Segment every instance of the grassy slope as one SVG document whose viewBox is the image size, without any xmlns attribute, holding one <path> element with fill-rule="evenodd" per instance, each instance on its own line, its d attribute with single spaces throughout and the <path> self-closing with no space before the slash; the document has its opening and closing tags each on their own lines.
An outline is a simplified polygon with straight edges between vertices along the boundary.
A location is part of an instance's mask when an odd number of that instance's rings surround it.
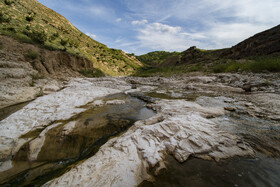
<svg viewBox="0 0 280 187">
<path fill-rule="evenodd" d="M 0 33 L 17 39 L 23 42 L 35 43 L 52 50 L 65 50 L 70 53 L 87 58 L 93 62 L 94 67 L 100 69 L 105 73 L 111 75 L 128 75 L 133 73 L 143 65 L 133 56 L 130 57 L 120 50 L 111 49 L 85 35 L 72 25 L 69 21 L 59 14 L 46 7 L 34 0 L 0 0 Z"/>
<path fill-rule="evenodd" d="M 198 71 L 208 73 L 238 72 L 251 72 L 255 73 L 266 72 L 280 72 L 280 54 L 277 53 L 269 55 L 251 56 L 241 59 L 230 59 L 225 57 L 221 57 L 221 53 L 225 50 L 206 50 L 196 49 L 191 52 L 187 50 L 179 54 L 180 58 L 179 62 L 171 62 L 167 59 L 170 57 L 162 58 L 159 61 L 153 59 L 161 58 L 155 56 L 157 53 L 141 55 L 145 57 L 144 64 L 149 64 L 149 66 L 144 66 L 141 70 L 134 74 L 134 76 L 170 76 L 175 74 L 179 74 Z M 138 57 L 139 61 L 142 59 Z M 157 65 L 150 65 L 155 64 Z"/>
<path fill-rule="evenodd" d="M 167 58 L 174 56 L 177 56 L 181 54 L 178 52 L 171 52 L 159 51 L 155 51 L 142 55 L 136 57 L 136 58 L 143 63 L 150 66 L 155 66 L 159 65 L 164 62 Z"/>
<path fill-rule="evenodd" d="M 280 35 L 280 25 L 279 25 L 257 34 L 249 38 L 230 48 L 217 50 L 202 50 L 195 47 L 192 47 L 178 54 L 177 58 L 168 56 L 169 53 L 163 52 L 156 52 L 145 54 L 137 58 L 145 63 L 151 65 L 141 69 L 143 70 L 138 72 L 134 75 L 138 76 L 163 75 L 161 76 L 197 71 L 209 73 L 234 72 L 252 72 L 256 73 L 263 72 L 280 72 L 280 45 L 279 41 Z M 168 55 L 161 55 L 166 54 Z"/>
</svg>

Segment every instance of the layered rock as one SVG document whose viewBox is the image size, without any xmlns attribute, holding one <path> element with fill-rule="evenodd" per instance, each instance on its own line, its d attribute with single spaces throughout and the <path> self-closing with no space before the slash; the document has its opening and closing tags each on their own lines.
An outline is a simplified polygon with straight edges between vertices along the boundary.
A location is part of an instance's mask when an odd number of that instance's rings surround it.
<svg viewBox="0 0 280 187">
<path fill-rule="evenodd" d="M 80 79 L 76 79 L 71 81 L 70 81 L 66 88 L 58 92 L 54 93 L 38 98 L 20 110 L 14 113 L 0 122 L 0 171 L 4 171 L 12 168 L 13 166 L 11 161 L 26 142 L 27 143 L 35 137 L 27 135 L 33 132 L 39 132 L 46 128 L 42 133 L 49 130 L 51 124 L 56 121 L 69 119 L 73 116 L 86 110 L 85 108 L 78 108 L 92 101 L 98 97 L 102 97 L 111 94 L 120 92 L 130 88 L 131 87 L 125 85 L 123 82 L 115 83 L 113 79 L 107 81 L 103 79 L 102 85 L 114 83 L 114 86 L 119 88 L 117 89 L 110 88 L 110 86 L 106 87 L 100 87 L 100 82 L 96 81 L 92 82 L 90 80 Z M 35 160 L 37 153 L 36 149 L 42 145 L 43 139 L 35 140 L 30 144 L 36 150 L 31 154 L 30 159 Z"/>
<path fill-rule="evenodd" d="M 129 130 L 120 136 L 112 139 L 105 143 L 95 155 L 73 167 L 70 171 L 59 177 L 49 182 L 44 186 L 134 186 L 139 184 L 144 180 L 152 180 L 151 170 L 156 173 L 164 166 L 165 157 L 170 154 L 180 162 L 184 162 L 191 156 L 206 159 L 218 160 L 235 156 L 254 156 L 254 151 L 241 137 L 249 141 L 255 150 L 260 150 L 264 153 L 270 151 L 272 155 L 278 155 L 280 150 L 277 144 L 277 130 L 279 126 L 277 122 L 279 114 L 279 96 L 278 92 L 279 82 L 274 78 L 279 75 L 259 75 L 259 79 L 255 79 L 256 76 L 246 75 L 219 74 L 219 75 L 189 77 L 154 78 L 140 78 L 134 77 L 122 78 L 73 79 L 62 90 L 39 98 L 12 115 L 0 122 L 0 135 L 1 171 L 7 173 L 12 169 L 16 167 L 12 161 L 16 159 L 20 160 L 22 156 L 21 151 L 28 156 L 25 161 L 32 163 L 32 167 L 37 167 L 40 162 L 55 158 L 46 156 L 47 148 L 43 146 L 47 139 L 54 137 L 60 142 L 66 137 L 70 137 L 80 130 L 81 125 L 70 117 L 85 111 L 84 105 L 94 108 L 98 107 L 120 105 L 125 103 L 122 99 L 114 98 L 107 100 L 100 98 L 109 94 L 121 92 L 144 100 L 150 108 L 156 111 L 157 115 L 149 119 L 136 122 Z M 269 123 L 266 128 L 274 129 L 273 135 L 264 138 L 256 133 L 247 133 L 243 136 L 244 131 L 236 133 L 232 128 L 241 129 L 240 124 L 245 126 L 250 118 L 259 123 Z M 270 81 L 273 85 L 274 93 L 267 93 L 261 90 L 248 93 L 241 89 L 242 86 L 235 84 L 238 79 L 241 83 L 257 81 Z M 153 92 L 166 94 L 170 99 L 161 99 L 149 98 L 145 92 Z M 84 136 L 89 137 L 91 132 L 85 124 Z M 261 135 L 263 131 L 258 124 L 254 126 Z M 62 153 L 57 153 L 57 157 L 63 158 Z M 97 119 L 94 123 L 103 125 Z M 132 89 L 131 84 L 136 85 L 136 89 Z M 20 166 L 17 172 L 24 171 Z M 77 155 L 79 151 L 68 154 Z M 269 146 L 265 141 L 271 142 Z M 253 136 L 248 138 L 246 135 Z"/>
<path fill-rule="evenodd" d="M 62 80 L 67 80 L 71 77 L 79 77 L 83 76 L 78 71 L 94 70 L 92 62 L 84 58 L 75 56 L 62 51 L 53 51 L 42 49 L 37 46 L 19 42 L 11 38 L 4 36 L 0 36 L 1 47 L 0 52 L 0 109 L 2 108 L 34 99 L 39 96 L 57 91 L 62 88 Z"/>
<path fill-rule="evenodd" d="M 249 145 L 245 143 L 239 138 L 226 132 L 220 131 L 216 124 L 205 118 L 211 116 L 218 116 L 224 114 L 223 108 L 211 108 L 203 107 L 195 103 L 181 100 L 160 100 L 150 106 L 158 112 L 156 116 L 143 121 L 139 121 L 122 136 L 112 139 L 102 146 L 98 153 L 81 164 L 76 166 L 62 176 L 47 183 L 43 186 L 135 186 L 139 184 L 144 180 L 151 180 L 152 176 L 147 173 L 148 169 L 154 168 L 158 170 L 164 166 L 164 159 L 167 154 L 171 154 L 180 162 L 187 160 L 191 155 L 197 157 L 205 159 L 213 159 L 217 160 L 237 156 L 254 155 L 254 152 Z"/>
</svg>

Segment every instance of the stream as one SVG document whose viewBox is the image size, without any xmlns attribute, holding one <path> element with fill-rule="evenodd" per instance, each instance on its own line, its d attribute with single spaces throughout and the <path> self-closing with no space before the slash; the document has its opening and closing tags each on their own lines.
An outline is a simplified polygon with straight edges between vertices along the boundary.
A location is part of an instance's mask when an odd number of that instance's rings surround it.
<svg viewBox="0 0 280 187">
<path fill-rule="evenodd" d="M 279 178 L 280 174 L 280 143 L 280 123 L 278 121 L 249 116 L 245 111 L 233 111 L 225 115 L 212 119 L 212 121 L 216 122 L 222 130 L 232 133 L 241 137 L 253 147 L 256 152 L 256 158 L 242 158 L 237 157 L 229 159 L 222 160 L 218 162 L 199 159 L 194 157 L 192 157 L 183 163 L 180 163 L 171 156 L 167 156 L 165 160 L 168 168 L 161 170 L 159 174 L 155 176 L 154 181 L 145 181 L 140 184 L 139 187 L 154 187 L 159 186 L 163 187 L 194 186 L 205 186 L 209 187 L 220 186 L 258 186 L 262 187 L 264 186 L 275 187 L 280 186 L 280 182 Z M 198 97 L 206 98 L 220 96 L 214 94 L 176 91 L 177 93 L 173 91 L 166 92 L 161 93 L 153 92 L 147 94 L 147 95 L 163 99 L 184 99 L 190 101 L 197 101 Z M 200 102 L 200 104 L 209 105 L 209 103 L 204 101 L 206 103 Z"/>
<path fill-rule="evenodd" d="M 20 150 L 13 160 L 13 164 L 16 165 L 15 169 L 0 173 L 2 177 L 9 179 L 0 185 L 7 186 L 39 186 L 56 177 L 61 175 L 76 165 L 82 162 L 95 154 L 102 145 L 107 142 L 109 138 L 116 136 L 125 131 L 136 121 L 149 118 L 155 114 L 155 112 L 145 107 L 145 102 L 129 95 L 121 94 L 113 94 L 99 100 L 111 102 L 109 101 L 124 101 L 118 104 L 109 104 L 102 106 L 95 106 L 90 103 L 84 107 L 88 109 L 84 112 L 79 114 L 66 121 L 60 121 L 59 125 L 49 130 L 46 134 L 46 138 L 36 161 L 37 162 L 29 162 L 27 156 L 28 149 L 27 145 Z M 76 122 L 76 126 L 70 133 L 64 136 L 63 135 L 65 129 L 63 127 L 67 124 L 71 124 L 71 122 Z M 32 132 L 23 136 L 36 138 L 40 132 Z"/>
<path fill-rule="evenodd" d="M 54 178 L 58 177 L 75 167 L 94 155 L 99 149 L 104 144 L 111 138 L 118 136 L 123 133 L 137 121 L 147 119 L 157 114 L 152 110 L 147 108 L 145 102 L 132 94 L 131 95 L 121 94 L 115 94 L 96 99 L 104 103 L 97 105 L 93 102 L 81 107 L 87 110 L 66 120 L 57 121 L 50 124 L 51 128 L 46 131 L 44 144 L 34 162 L 28 161 L 29 143 L 37 138 L 45 129 L 30 132 L 22 136 L 22 138 L 33 138 L 22 147 L 12 160 L 14 167 L 10 170 L 0 173 L 0 185 L 5 187 L 12 186 L 39 186 Z M 220 129 L 231 133 L 241 137 L 253 147 L 256 152 L 256 158 L 238 157 L 222 160 L 219 162 L 199 159 L 192 156 L 183 163 L 179 163 L 170 155 L 165 158 L 167 168 L 160 171 L 158 175 L 154 175 L 152 170 L 150 172 L 154 177 L 154 181 L 144 181 L 138 186 L 218 186 L 280 186 L 280 157 L 279 159 L 280 126 L 279 121 L 251 116 L 242 109 L 228 112 L 224 115 L 210 119 L 219 125 Z M 221 106 L 225 105 L 223 99 L 230 100 L 233 98 L 222 97 L 218 93 L 199 91 L 201 92 L 195 92 L 180 90 L 158 90 L 144 93 L 144 95 L 155 99 L 181 99 L 189 101 L 194 101 L 202 105 L 206 105 Z M 19 105 L 13 106 L 9 112 L 0 115 L 4 117 L 17 110 L 23 107 L 25 103 Z"/>
</svg>

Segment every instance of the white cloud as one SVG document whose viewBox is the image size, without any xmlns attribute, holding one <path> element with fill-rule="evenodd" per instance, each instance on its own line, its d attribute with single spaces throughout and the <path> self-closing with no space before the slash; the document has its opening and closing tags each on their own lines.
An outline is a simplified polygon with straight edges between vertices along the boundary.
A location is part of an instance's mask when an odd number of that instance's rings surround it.
<svg viewBox="0 0 280 187">
<path fill-rule="evenodd" d="M 98 39 L 105 41 L 106 44 L 112 45 L 117 48 L 122 47 L 127 51 L 134 49 L 136 53 L 148 52 L 152 50 L 166 50 L 171 51 L 176 50 L 181 51 L 186 49 L 191 46 L 195 45 L 200 48 L 204 48 L 208 49 L 230 47 L 255 34 L 279 24 L 280 0 L 162 0 L 158 1 L 144 0 L 121 0 L 120 8 L 113 5 L 115 4 L 102 1 L 95 1 L 87 0 L 65 3 L 65 0 L 47 0 L 49 1 L 39 0 L 52 8 L 56 7 L 60 10 L 62 15 L 83 15 L 82 18 L 90 18 L 86 24 L 86 19 L 82 21 L 73 19 L 82 16 L 70 16 L 68 19 L 82 30 L 87 31 L 95 30 L 98 34 Z M 96 39 L 96 35 L 87 33 L 87 34 Z"/>
<path fill-rule="evenodd" d="M 89 8 L 90 13 L 96 16 L 105 16 L 107 15 L 109 11 L 106 7 L 102 6 L 99 6 L 95 5 L 90 7 Z"/>
<path fill-rule="evenodd" d="M 121 39 L 117 39 L 113 42 L 115 43 L 119 43 L 123 41 Z"/>
<path fill-rule="evenodd" d="M 116 21 L 117 22 L 121 22 L 123 20 L 121 18 L 117 18 Z"/>
<path fill-rule="evenodd" d="M 220 24 L 215 24 L 209 31 L 204 33 L 211 42 L 213 43 L 213 47 L 216 48 L 229 47 L 238 43 L 248 38 L 257 33 L 266 29 L 268 28 L 264 25 L 256 25 L 248 23 L 231 23 L 233 24 L 227 23 L 223 24 L 219 23 Z"/>
<path fill-rule="evenodd" d="M 119 20 L 119 19 L 116 15 L 114 8 L 105 6 L 101 4 L 102 5 L 96 4 L 91 4 L 87 6 L 85 5 L 80 8 L 80 12 L 83 14 L 85 14 L 93 20 L 97 20 L 99 21 L 101 20 L 110 23 L 114 23 L 114 22 Z"/>
<path fill-rule="evenodd" d="M 141 44 L 141 47 L 144 47 L 149 48 L 155 50 L 177 51 L 181 51 L 187 48 L 189 45 L 187 40 L 188 40 L 184 32 L 182 32 L 182 28 L 177 26 L 174 27 L 169 25 L 158 23 L 152 23 L 147 25 L 144 28 L 139 30 L 139 33 L 137 37 Z"/>
<path fill-rule="evenodd" d="M 98 37 L 94 34 L 90 33 L 86 32 L 88 33 L 84 33 L 93 39 L 96 39 Z"/>
<path fill-rule="evenodd" d="M 142 25 L 143 28 L 139 30 L 137 37 L 141 42 L 141 46 L 151 50 L 170 50 L 179 49 L 183 50 L 190 46 L 195 45 L 200 48 L 206 48 L 208 49 L 230 47 L 255 34 L 279 24 L 280 0 L 274 0 L 210 0 L 164 0 L 160 1 L 138 0 L 131 1 L 125 0 L 128 7 L 140 17 L 149 18 L 149 22 L 155 22 L 157 23 Z"/>
<path fill-rule="evenodd" d="M 205 7 L 207 8 L 211 7 L 210 11 L 211 10 L 220 14 L 215 14 L 218 16 L 226 16 L 230 15 L 235 18 L 246 22 L 253 22 L 256 24 L 260 23 L 273 24 L 273 25 L 279 23 L 280 1 L 278 0 L 264 0 L 266 1 L 260 0 L 226 0 L 228 1 L 220 0 L 213 0 L 211 1 L 203 0 L 206 5 Z"/>
<path fill-rule="evenodd" d="M 144 19 L 142 20 L 135 20 L 130 23 L 133 25 L 143 25 L 148 23 L 148 20 Z"/>
</svg>

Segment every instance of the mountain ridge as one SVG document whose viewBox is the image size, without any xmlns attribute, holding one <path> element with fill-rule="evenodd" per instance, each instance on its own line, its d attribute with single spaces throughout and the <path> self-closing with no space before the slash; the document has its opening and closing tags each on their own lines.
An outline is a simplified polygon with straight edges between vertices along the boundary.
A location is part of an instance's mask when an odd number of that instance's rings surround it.
<svg viewBox="0 0 280 187">
<path fill-rule="evenodd" d="M 210 73 L 246 71 L 256 72 L 267 71 L 280 71 L 280 25 L 277 26 L 259 33 L 229 48 L 213 50 L 205 50 L 199 49 L 194 46 L 182 52 L 171 53 L 162 51 L 158 51 L 138 56 L 136 57 L 147 66 L 141 71 L 134 76 L 139 76 L 143 75 L 146 76 L 151 74 L 146 70 L 156 73 L 167 72 L 170 74 L 175 73 L 180 73 L 196 71 L 208 72 Z M 157 55 L 162 53 L 169 53 L 163 57 L 165 58 L 159 58 L 163 56 Z M 150 60 L 150 64 L 146 62 Z"/>
</svg>

